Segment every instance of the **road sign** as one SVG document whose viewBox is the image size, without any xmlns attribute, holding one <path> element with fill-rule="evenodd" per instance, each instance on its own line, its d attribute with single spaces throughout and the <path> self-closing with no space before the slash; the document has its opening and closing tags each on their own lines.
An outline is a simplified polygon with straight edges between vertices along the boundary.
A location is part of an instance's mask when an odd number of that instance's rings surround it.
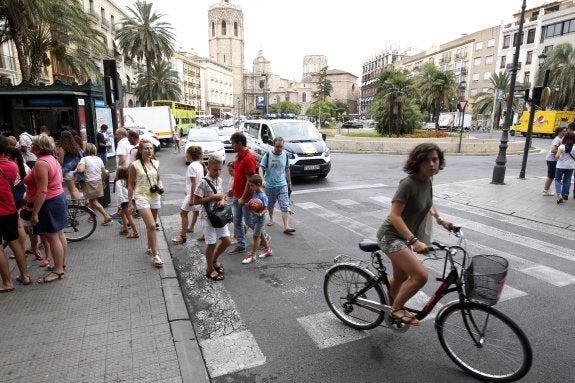
<svg viewBox="0 0 575 383">
<path fill-rule="evenodd" d="M 464 111 L 468 102 L 467 100 L 462 100 L 464 101 L 459 101 L 459 109 L 460 111 Z"/>
</svg>

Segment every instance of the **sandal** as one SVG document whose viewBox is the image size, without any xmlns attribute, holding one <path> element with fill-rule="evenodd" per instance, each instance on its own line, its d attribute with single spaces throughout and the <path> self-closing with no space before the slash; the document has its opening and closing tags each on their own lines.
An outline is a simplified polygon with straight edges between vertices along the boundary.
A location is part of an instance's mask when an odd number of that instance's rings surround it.
<svg viewBox="0 0 575 383">
<path fill-rule="evenodd" d="M 403 325 L 419 326 L 420 324 L 419 320 L 416 318 L 414 314 L 408 311 L 404 308 L 400 308 L 398 309 L 393 309 L 391 315 L 392 318 L 398 321 Z M 400 311 L 402 311 L 403 315 L 398 316 L 393 314 Z"/>
<path fill-rule="evenodd" d="M 52 266 L 48 266 L 46 269 L 46 270 L 51 271 L 55 270 L 54 269 L 54 267 Z M 66 270 L 66 265 L 65 266 L 64 264 L 63 269 Z"/>
<path fill-rule="evenodd" d="M 36 250 L 33 254 L 34 254 L 36 260 L 43 260 L 43 258 L 41 254 L 40 250 Z"/>
<path fill-rule="evenodd" d="M 222 275 L 216 272 L 216 275 L 213 275 L 208 272 L 207 271 L 206 276 L 207 278 L 212 280 L 213 281 L 221 281 L 225 279 L 226 278 Z"/>
<path fill-rule="evenodd" d="M 163 262 L 159 256 L 159 254 L 156 254 L 153 258 L 153 265 L 157 267 L 161 267 L 163 266 Z"/>
<path fill-rule="evenodd" d="M 171 242 L 174 244 L 181 244 L 186 243 L 186 236 L 179 235 L 173 238 L 172 238 Z"/>
<path fill-rule="evenodd" d="M 112 221 L 111 217 L 109 217 L 105 219 L 101 224 L 101 226 L 105 226 L 109 225 Z"/>
<path fill-rule="evenodd" d="M 213 266 L 215 271 L 220 274 L 224 274 L 224 267 L 222 263 L 214 263 Z"/>
<path fill-rule="evenodd" d="M 119 231 L 120 236 L 121 235 L 125 235 L 129 234 L 129 230 L 127 229 L 123 229 Z"/>
<path fill-rule="evenodd" d="M 46 276 L 39 279 L 38 279 L 37 283 L 42 284 L 49 283 L 62 279 L 64 273 L 57 273 L 53 271 L 47 275 Z M 47 278 L 51 275 L 55 275 L 59 278 L 49 279 Z"/>
<path fill-rule="evenodd" d="M 39 266 L 42 267 L 46 267 L 50 265 L 50 261 L 48 260 L 43 260 L 40 264 Z"/>
<path fill-rule="evenodd" d="M 136 239 L 140 237 L 139 234 L 140 233 L 131 232 L 133 233 L 128 234 L 127 237 L 128 238 L 132 239 Z"/>
</svg>

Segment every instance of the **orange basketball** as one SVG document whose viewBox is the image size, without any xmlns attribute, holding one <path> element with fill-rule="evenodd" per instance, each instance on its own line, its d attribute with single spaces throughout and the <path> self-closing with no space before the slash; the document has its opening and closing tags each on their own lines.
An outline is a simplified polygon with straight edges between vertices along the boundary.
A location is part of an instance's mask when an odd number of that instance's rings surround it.
<svg viewBox="0 0 575 383">
<path fill-rule="evenodd" d="M 254 213 L 261 213 L 265 208 L 265 207 L 262 201 L 258 198 L 253 198 L 249 200 L 248 204 L 248 208 Z"/>
</svg>

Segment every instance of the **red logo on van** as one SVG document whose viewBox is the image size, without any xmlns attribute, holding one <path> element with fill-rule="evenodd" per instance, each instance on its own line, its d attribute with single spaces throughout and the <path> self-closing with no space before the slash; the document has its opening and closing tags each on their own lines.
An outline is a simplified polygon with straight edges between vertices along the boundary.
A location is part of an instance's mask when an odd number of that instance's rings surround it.
<svg viewBox="0 0 575 383">
<path fill-rule="evenodd" d="M 540 124 L 544 123 L 545 122 L 545 118 L 542 114 L 541 116 L 538 116 L 536 120 L 537 123 Z"/>
</svg>

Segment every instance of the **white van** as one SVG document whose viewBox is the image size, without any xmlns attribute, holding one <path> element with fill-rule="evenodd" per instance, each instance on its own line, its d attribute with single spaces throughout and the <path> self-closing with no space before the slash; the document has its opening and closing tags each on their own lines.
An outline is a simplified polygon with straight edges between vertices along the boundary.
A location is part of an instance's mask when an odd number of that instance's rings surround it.
<svg viewBox="0 0 575 383">
<path fill-rule="evenodd" d="M 263 120 L 247 120 L 241 123 L 240 128 L 247 138 L 247 145 L 259 163 L 264 154 L 272 150 L 274 137 L 282 137 L 284 141 L 284 150 L 289 156 L 291 175 L 295 177 L 302 176 L 316 176 L 324 179 L 330 171 L 331 167 L 330 153 L 325 142 L 325 135 L 321 135 L 312 123 L 304 120 L 281 119 Z"/>
</svg>

